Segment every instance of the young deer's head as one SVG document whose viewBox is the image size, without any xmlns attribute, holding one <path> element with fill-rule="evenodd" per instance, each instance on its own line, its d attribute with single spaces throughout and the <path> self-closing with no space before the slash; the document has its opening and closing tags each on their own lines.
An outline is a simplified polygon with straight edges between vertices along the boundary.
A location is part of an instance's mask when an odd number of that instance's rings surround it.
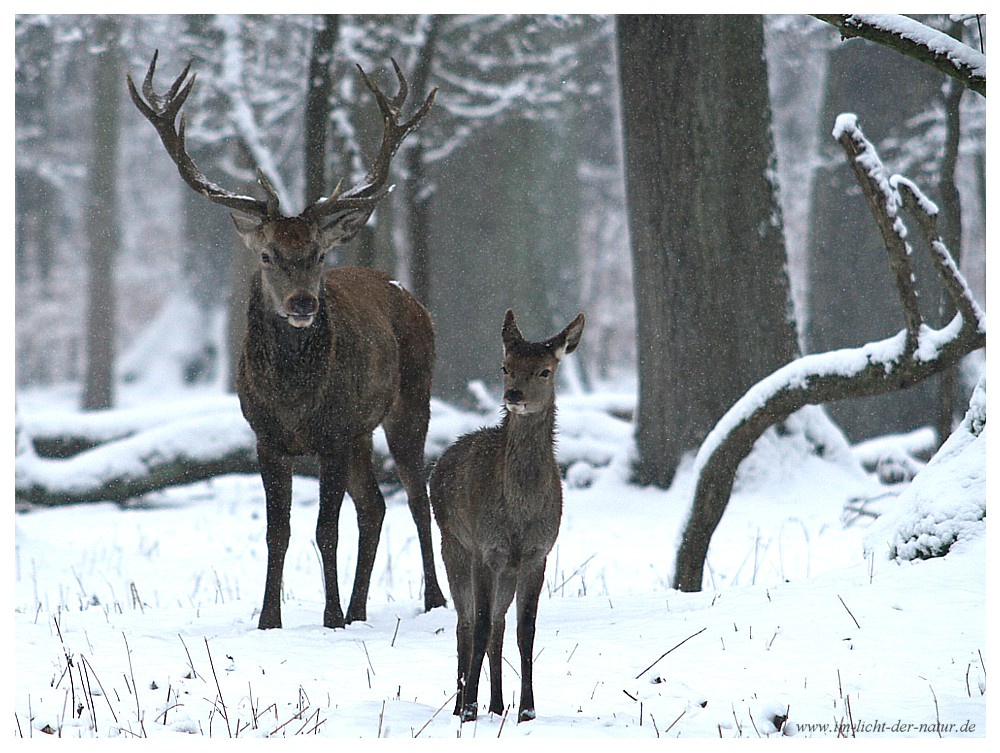
<svg viewBox="0 0 1000 753">
<path fill-rule="evenodd" d="M 526 341 L 518 328 L 513 311 L 507 310 L 502 331 L 504 351 L 503 367 L 504 405 L 509 412 L 518 415 L 528 415 L 542 412 L 551 408 L 555 401 L 555 378 L 559 363 L 568 354 L 574 351 L 579 343 L 585 323 L 584 314 L 579 314 L 560 334 L 541 342 Z"/>
<path fill-rule="evenodd" d="M 397 94 L 390 98 L 359 68 L 362 79 L 373 95 L 382 115 L 383 131 L 380 149 L 365 178 L 350 189 L 341 192 L 339 183 L 328 198 L 321 198 L 292 218 L 281 213 L 277 194 L 262 172 L 258 169 L 258 179 L 267 199 L 260 199 L 233 193 L 211 182 L 202 174 L 186 151 L 183 115 L 178 125 L 177 118 L 196 80 L 189 63 L 164 95 L 156 93 L 152 85 L 158 54 L 154 54 L 143 83 L 141 97 L 129 75 L 127 79 L 129 93 L 137 109 L 155 127 L 166 150 L 189 187 L 214 202 L 236 210 L 233 216 L 237 230 L 248 247 L 257 257 L 266 299 L 272 310 L 294 327 L 302 328 L 311 326 L 319 310 L 325 252 L 330 248 L 347 242 L 363 227 L 379 201 L 393 188 L 387 182 L 391 160 L 407 134 L 417 126 L 431 108 L 436 90 L 432 91 L 410 119 L 399 121 L 400 113 L 408 93 L 407 83 L 396 62 L 392 60 L 399 86 Z"/>
</svg>

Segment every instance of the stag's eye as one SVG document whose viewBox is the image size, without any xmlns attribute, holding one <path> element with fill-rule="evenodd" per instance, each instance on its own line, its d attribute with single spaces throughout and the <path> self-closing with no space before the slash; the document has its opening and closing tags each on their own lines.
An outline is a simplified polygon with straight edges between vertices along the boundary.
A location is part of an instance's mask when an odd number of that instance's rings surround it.
<svg viewBox="0 0 1000 753">
<path fill-rule="evenodd" d="M 325 260 L 326 256 L 326 252 L 324 251 L 320 251 L 317 257 L 317 263 L 322 264 Z"/>
<path fill-rule="evenodd" d="M 271 255 L 267 252 L 262 252 L 260 257 L 262 265 L 266 266 L 270 265 L 272 260 Z"/>
</svg>

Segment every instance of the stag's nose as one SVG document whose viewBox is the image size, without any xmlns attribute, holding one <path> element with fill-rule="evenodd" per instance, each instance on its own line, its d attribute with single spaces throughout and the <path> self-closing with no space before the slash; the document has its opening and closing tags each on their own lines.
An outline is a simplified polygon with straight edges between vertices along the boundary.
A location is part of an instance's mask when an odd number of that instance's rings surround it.
<svg viewBox="0 0 1000 753">
<path fill-rule="evenodd" d="M 307 294 L 298 294 L 289 298 L 286 305 L 286 310 L 289 315 L 299 317 L 308 317 L 313 316 L 318 312 L 319 302 L 315 295 Z"/>
<path fill-rule="evenodd" d="M 310 327 L 319 309 L 319 300 L 315 295 L 301 293 L 289 297 L 284 305 L 288 321 L 293 327 L 301 328 Z"/>
</svg>

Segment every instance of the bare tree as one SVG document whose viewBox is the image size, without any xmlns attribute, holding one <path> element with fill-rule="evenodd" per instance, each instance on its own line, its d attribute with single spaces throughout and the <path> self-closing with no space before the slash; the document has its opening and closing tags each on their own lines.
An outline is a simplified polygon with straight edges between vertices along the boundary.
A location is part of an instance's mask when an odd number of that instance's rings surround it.
<svg viewBox="0 0 1000 753">
<path fill-rule="evenodd" d="M 898 175 L 889 177 L 871 143 L 865 138 L 854 117 L 845 114 L 838 119 L 835 133 L 857 178 L 882 235 L 901 306 L 905 328 L 894 337 L 857 348 L 805 356 L 794 361 L 759 382 L 729 410 L 702 444 L 694 464 L 697 477 L 694 500 L 676 558 L 674 586 L 683 591 L 700 591 L 709 543 L 728 503 L 737 469 L 762 433 L 806 405 L 886 393 L 911 386 L 957 363 L 963 356 L 986 346 L 985 316 L 974 299 L 937 229 L 938 208 L 910 181 Z M 898 211 L 905 206 L 926 239 L 936 269 L 958 314 L 942 329 L 932 329 L 926 322 L 919 307 L 918 290 L 910 269 L 906 226 Z"/>
<path fill-rule="evenodd" d="M 87 240 L 88 288 L 86 347 L 87 364 L 82 401 L 83 409 L 110 408 L 114 399 L 116 304 L 115 261 L 120 243 L 116 193 L 120 123 L 120 77 L 119 25 L 115 16 L 101 16 L 96 21 L 95 31 L 92 114 L 92 150 L 88 168 L 86 236 Z"/>
</svg>

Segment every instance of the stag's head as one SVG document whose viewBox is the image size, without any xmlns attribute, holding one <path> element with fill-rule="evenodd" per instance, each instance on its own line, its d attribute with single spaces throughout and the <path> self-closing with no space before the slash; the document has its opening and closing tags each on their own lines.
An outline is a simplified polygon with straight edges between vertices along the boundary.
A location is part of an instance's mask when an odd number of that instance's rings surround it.
<svg viewBox="0 0 1000 753">
<path fill-rule="evenodd" d="M 382 115 L 384 127 L 380 149 L 364 180 L 342 193 L 339 184 L 329 197 L 319 199 L 296 216 L 288 217 L 280 212 L 278 196 L 263 173 L 258 170 L 259 182 L 267 197 L 263 200 L 230 192 L 209 181 L 201 172 L 187 153 L 184 142 L 184 117 L 176 124 L 177 117 L 195 82 L 195 74 L 188 78 L 190 62 L 164 95 L 156 94 L 152 84 L 157 58 L 155 53 L 139 94 L 130 76 L 126 78 L 130 95 L 137 109 L 155 128 L 181 176 L 190 187 L 210 200 L 235 210 L 233 217 L 238 232 L 246 245 L 257 258 L 263 290 L 274 312 L 299 329 L 310 326 L 319 310 L 325 255 L 330 248 L 347 243 L 365 224 L 379 202 L 392 188 L 387 182 L 392 158 L 404 138 L 425 117 L 433 102 L 434 90 L 409 120 L 399 122 L 400 111 L 408 93 L 407 83 L 396 62 L 392 61 L 399 83 L 398 93 L 391 99 L 358 67 L 364 82 L 375 98 Z"/>
<path fill-rule="evenodd" d="M 522 336 L 512 310 L 507 310 L 502 330 L 504 357 L 502 369 L 504 390 L 503 397 L 506 410 L 517 415 L 528 415 L 543 412 L 552 407 L 555 401 L 555 380 L 557 368 L 564 357 L 575 350 L 581 338 L 585 321 L 584 314 L 580 314 L 558 335 L 541 342 L 528 341 Z"/>
</svg>

